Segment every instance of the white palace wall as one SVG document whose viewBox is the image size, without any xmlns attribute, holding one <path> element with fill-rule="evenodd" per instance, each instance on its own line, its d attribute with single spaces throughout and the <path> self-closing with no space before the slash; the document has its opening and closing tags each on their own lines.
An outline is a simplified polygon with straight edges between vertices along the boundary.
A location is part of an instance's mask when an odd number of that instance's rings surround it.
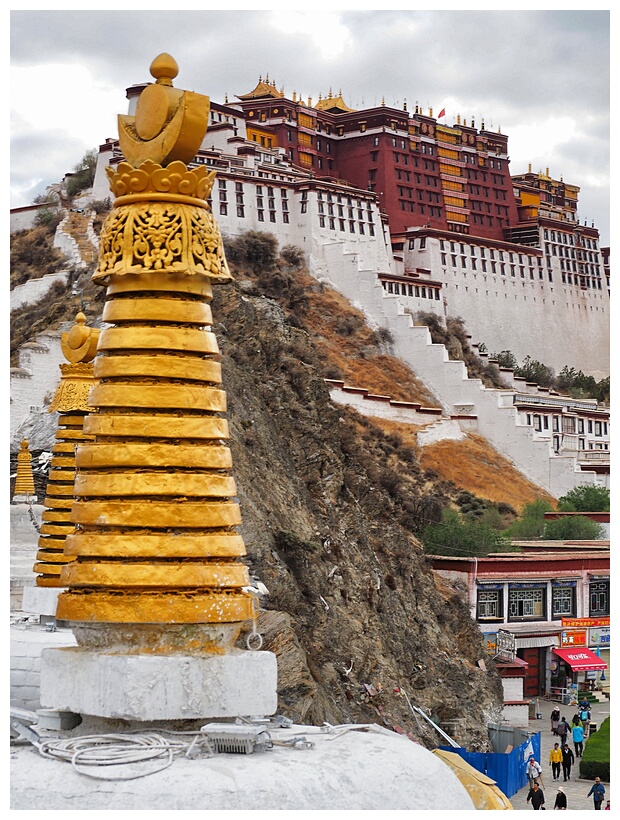
<svg viewBox="0 0 620 820">
<path fill-rule="evenodd" d="M 439 238 L 426 237 L 426 248 L 405 249 L 405 269 L 430 268 L 432 279 L 442 282 L 442 296 L 446 315 L 463 319 L 474 343 L 484 343 L 489 354 L 510 350 L 520 364 L 528 356 L 554 369 L 557 375 L 566 364 L 599 380 L 610 374 L 610 296 L 605 282 L 602 289 L 587 289 L 563 283 L 557 259 L 553 259 L 552 282 L 549 281 L 548 268 L 537 265 L 537 257 L 523 249 L 523 277 L 518 263 L 512 266 L 506 262 L 504 274 L 481 271 L 480 246 L 476 246 L 473 238 L 464 236 L 465 254 L 456 254 L 457 265 L 453 267 L 449 250 L 443 254 L 451 264 L 442 263 Z M 486 266 L 490 269 L 489 251 L 487 246 Z M 404 306 L 408 306 L 408 297 L 400 296 Z M 476 256 L 471 253 L 471 246 L 476 247 Z M 412 299 L 412 308 L 418 309 Z"/>
</svg>

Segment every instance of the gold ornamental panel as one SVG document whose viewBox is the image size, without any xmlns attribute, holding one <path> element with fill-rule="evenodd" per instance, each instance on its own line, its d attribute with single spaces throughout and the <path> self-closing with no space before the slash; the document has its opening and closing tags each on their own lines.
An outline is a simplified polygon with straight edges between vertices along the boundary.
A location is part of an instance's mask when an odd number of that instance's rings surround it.
<svg viewBox="0 0 620 820">
<path fill-rule="evenodd" d="M 60 587 L 60 576 L 45 574 L 37 575 L 36 584 L 37 587 L 52 588 L 56 588 Z M 47 573 L 48 569 L 47 565 L 40 565 L 44 568 L 40 571 L 46 573 Z"/>
<path fill-rule="evenodd" d="M 73 497 L 73 480 L 65 484 L 55 483 L 53 486 L 54 497 L 58 497 L 62 496 L 62 504 L 66 504 L 68 499 L 65 497 L 68 496 Z M 53 506 L 52 503 L 48 504 L 48 500 L 46 497 L 45 502 L 45 506 Z M 50 492 L 52 488 L 49 482 L 48 484 L 47 491 Z"/>
<path fill-rule="evenodd" d="M 131 497 L 136 496 L 162 496 L 204 498 L 227 498 L 236 496 L 236 486 L 234 478 L 227 475 L 178 473 L 174 474 L 151 473 L 143 471 L 132 473 L 88 473 L 78 474 L 74 488 L 75 496 L 80 498 L 93 497 L 105 498 L 111 496 Z M 50 516 L 50 520 L 61 520 L 59 513 L 57 519 Z"/>
<path fill-rule="evenodd" d="M 36 573 L 41 573 L 47 576 L 55 576 L 59 577 L 66 563 L 61 563 L 55 564 L 49 563 L 35 563 L 32 570 Z M 49 557 L 45 559 L 49 562 Z M 52 585 L 57 586 L 57 582 Z"/>
<path fill-rule="evenodd" d="M 209 534 L 194 533 L 190 534 L 180 534 L 174 531 L 163 534 L 127 532 L 116 534 L 93 533 L 85 531 L 67 536 L 65 548 L 79 556 L 103 557 L 114 556 L 121 558 L 203 558 L 207 556 L 216 558 L 237 557 L 246 555 L 245 547 L 242 537 L 233 531 L 228 532 Z"/>
<path fill-rule="evenodd" d="M 204 354 L 218 354 L 219 350 L 216 337 L 213 333 L 195 328 L 135 326 L 127 327 L 111 327 L 100 333 L 99 351 L 126 349 L 137 350 L 143 349 L 172 350 Z"/>
<path fill-rule="evenodd" d="M 239 504 L 232 502 L 187 502 L 182 503 L 158 501 L 106 501 L 90 502 L 77 500 L 72 507 L 72 519 L 74 523 L 86 526 L 146 527 L 162 529 L 173 528 L 187 528 L 204 529 L 238 526 L 241 521 Z"/>
<path fill-rule="evenodd" d="M 66 542 L 66 538 L 58 538 L 50 537 L 45 539 L 44 544 L 45 549 L 56 552 L 60 551 L 62 553 L 65 547 Z"/>
<path fill-rule="evenodd" d="M 120 414 L 114 415 L 108 414 L 90 415 L 85 418 L 84 429 L 95 436 L 134 437 L 209 440 L 229 438 L 228 420 L 217 417 L 205 417 L 177 415 L 158 413 L 153 415 L 139 414 L 126 415 Z"/>
<path fill-rule="evenodd" d="M 192 358 L 175 355 L 157 355 L 145 356 L 141 355 L 123 356 L 108 355 L 97 357 L 94 363 L 94 371 L 97 379 L 132 377 L 150 377 L 182 379 L 208 382 L 212 384 L 220 384 L 222 380 L 221 375 L 221 364 L 211 359 Z"/>
<path fill-rule="evenodd" d="M 58 599 L 56 617 L 62 620 L 83 622 L 130 623 L 219 623 L 238 622 L 250 619 L 255 615 L 254 599 L 249 595 L 226 592 L 210 592 L 199 589 L 191 593 L 174 594 L 138 592 L 118 594 L 72 591 L 61 594 Z"/>
<path fill-rule="evenodd" d="M 75 441 L 79 440 L 72 431 L 71 436 L 71 440 L 67 440 L 66 430 L 58 430 L 55 435 L 63 440 L 54 443 L 52 447 L 52 454 L 69 454 L 74 453 Z M 81 436 L 80 438 L 87 440 L 92 440 L 92 436 Z M 83 422 L 85 418 L 83 415 Z"/>
<path fill-rule="evenodd" d="M 61 549 L 60 551 L 56 551 L 50 549 L 40 550 L 35 554 L 38 561 L 47 561 L 53 564 L 66 564 L 69 560 L 73 560 L 76 556 L 69 556 Z"/>
<path fill-rule="evenodd" d="M 108 296 L 115 297 L 121 294 L 135 294 L 159 292 L 170 294 L 180 294 L 184 297 L 199 297 L 207 301 L 212 300 L 213 292 L 210 278 L 199 276 L 188 277 L 183 274 L 169 273 L 162 277 L 160 273 L 145 272 L 138 274 L 128 274 L 116 276 L 111 276 L 107 283 L 106 292 Z"/>
<path fill-rule="evenodd" d="M 138 385 L 134 382 L 127 383 L 116 382 L 100 384 L 91 390 L 91 399 L 99 408 L 108 407 L 160 408 L 186 410 L 204 410 L 212 412 L 226 412 L 226 393 L 222 390 L 215 388 L 190 385 L 168 385 L 150 384 Z"/>
<path fill-rule="evenodd" d="M 66 482 L 68 481 L 73 482 L 75 479 L 75 470 L 58 470 L 51 468 L 48 477 L 48 482 L 54 483 L 57 482 Z"/>
<path fill-rule="evenodd" d="M 52 535 L 58 537 L 62 535 L 66 535 L 75 531 L 75 527 L 73 525 L 51 524 L 42 524 L 39 531 L 41 535 Z"/>
<path fill-rule="evenodd" d="M 212 325 L 212 314 L 209 305 L 202 302 L 189 302 L 185 299 L 149 298 L 144 297 L 139 299 L 128 299 L 118 298 L 107 302 L 102 313 L 102 321 L 109 323 L 113 323 L 121 321 L 138 321 L 144 319 L 152 321 L 161 321 L 173 323 L 186 323 L 204 326 Z"/>
<path fill-rule="evenodd" d="M 198 444 L 173 444 L 158 442 L 124 443 L 122 447 L 115 443 L 98 443 L 82 449 L 77 448 L 75 463 L 80 470 L 98 469 L 112 466 L 117 467 L 149 468 L 164 467 L 177 467 L 211 469 L 230 469 L 232 465 L 231 451 L 227 446 Z"/>
<path fill-rule="evenodd" d="M 126 562 L 114 564 L 74 562 L 67 567 L 62 577 L 63 584 L 73 587 L 91 587 L 104 586 L 108 588 L 123 587 L 162 588 L 187 588 L 212 587 L 217 589 L 224 588 L 240 588 L 249 584 L 249 575 L 247 567 L 240 563 L 221 564 L 164 562 L 134 563 Z"/>
<path fill-rule="evenodd" d="M 213 279 L 228 280 L 232 279 L 225 257 L 219 229 L 206 203 L 201 207 L 191 204 L 189 198 L 177 195 L 176 201 L 162 201 L 136 202 L 115 207 L 107 217 L 100 233 L 99 258 L 98 268 L 93 277 L 93 281 L 101 281 L 112 275 L 136 274 L 144 272 L 179 273 L 191 276 L 202 275 Z M 174 200 L 176 195 L 162 194 L 165 199 Z M 150 198 L 156 198 L 158 194 L 150 194 Z"/>
<path fill-rule="evenodd" d="M 53 460 L 54 467 L 60 469 L 64 467 L 68 467 L 69 469 L 73 469 L 75 462 L 73 458 L 69 455 L 65 456 L 55 456 Z"/>
<path fill-rule="evenodd" d="M 70 512 L 69 508 L 64 510 L 59 512 L 50 510 L 44 510 L 42 514 L 42 521 L 50 523 L 70 523 Z"/>
<path fill-rule="evenodd" d="M 46 497 L 43 505 L 51 510 L 56 509 L 70 509 L 70 502 L 68 506 L 67 498 L 59 498 L 56 489 L 57 485 L 52 488 L 54 491 L 54 497 Z M 48 492 L 51 486 L 48 483 Z"/>
</svg>

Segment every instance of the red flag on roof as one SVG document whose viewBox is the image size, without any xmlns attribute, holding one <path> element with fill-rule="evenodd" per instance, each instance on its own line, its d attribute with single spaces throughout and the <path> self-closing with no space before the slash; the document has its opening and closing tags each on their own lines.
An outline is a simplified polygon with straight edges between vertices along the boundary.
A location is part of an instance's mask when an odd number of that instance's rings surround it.
<svg viewBox="0 0 620 820">
<path fill-rule="evenodd" d="M 446 115 L 444 114 L 446 113 L 445 109 L 446 108 L 442 109 L 438 116 L 438 120 L 439 119 Z"/>
</svg>

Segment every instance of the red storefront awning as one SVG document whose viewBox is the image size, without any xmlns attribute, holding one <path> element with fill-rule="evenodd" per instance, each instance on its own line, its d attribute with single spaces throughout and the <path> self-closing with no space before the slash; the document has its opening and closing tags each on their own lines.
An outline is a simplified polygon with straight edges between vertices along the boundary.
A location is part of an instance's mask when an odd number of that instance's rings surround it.
<svg viewBox="0 0 620 820">
<path fill-rule="evenodd" d="M 577 647 L 565 648 L 554 648 L 553 651 L 575 671 L 598 670 L 604 670 L 608 668 L 606 663 L 599 657 L 586 647 Z"/>
</svg>

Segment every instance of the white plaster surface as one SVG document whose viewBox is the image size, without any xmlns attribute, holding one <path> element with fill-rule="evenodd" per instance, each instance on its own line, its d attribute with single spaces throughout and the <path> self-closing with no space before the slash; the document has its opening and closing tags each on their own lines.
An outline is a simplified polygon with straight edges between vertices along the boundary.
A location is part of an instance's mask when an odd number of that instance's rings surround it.
<svg viewBox="0 0 620 820">
<path fill-rule="evenodd" d="M 34 613 L 45 616 L 55 617 L 57 605 L 58 597 L 66 589 L 59 587 L 55 588 L 49 587 L 44 587 L 30 586 L 24 589 L 22 604 L 22 611 L 29 613 Z"/>
<path fill-rule="evenodd" d="M 40 699 L 41 707 L 107 718 L 147 721 L 233 717 L 240 715 L 273 715 L 277 707 L 277 664 L 275 655 L 271 652 L 235 650 L 220 656 L 110 654 L 84 647 L 69 647 L 58 649 L 43 649 L 41 661 Z"/>
<path fill-rule="evenodd" d="M 31 508 L 38 527 L 40 525 L 44 506 L 39 504 L 30 505 L 25 503 L 18 503 L 10 505 L 10 603 L 11 611 L 17 611 L 23 609 L 23 595 L 36 583 L 36 576 L 33 570 L 38 546 L 39 533 L 30 517 Z"/>
<path fill-rule="evenodd" d="M 36 279 L 32 279 L 12 289 L 10 293 L 10 309 L 14 310 L 26 304 L 31 304 L 40 300 L 56 281 L 60 281 L 64 284 L 66 284 L 69 274 L 68 270 L 61 270 Z"/>
<path fill-rule="evenodd" d="M 287 729 L 269 730 L 272 740 L 283 741 L 302 736 L 314 744 L 313 748 L 294 748 L 276 745 L 267 751 L 248 754 L 220 754 L 192 759 L 180 755 L 163 771 L 129 780 L 98 780 L 80 773 L 69 762 L 42 757 L 29 743 L 11 748 L 11 810 L 210 810 L 289 810 L 349 810 L 473 810 L 474 806 L 465 788 L 447 765 L 433 753 L 406 738 L 376 726 L 350 729 L 335 726 L 329 733 L 319 727 L 295 725 Z M 97 775 L 118 778 L 153 768 L 153 763 L 118 767 L 99 767 Z"/>
<path fill-rule="evenodd" d="M 38 622 L 38 616 L 14 613 L 13 617 L 17 622 L 12 625 L 10 631 L 10 702 L 12 706 L 35 711 L 40 707 L 40 675 L 42 650 L 47 647 L 74 646 L 76 642 L 71 630 L 67 628 L 59 629 L 53 632 L 48 632 L 45 626 Z"/>
</svg>

